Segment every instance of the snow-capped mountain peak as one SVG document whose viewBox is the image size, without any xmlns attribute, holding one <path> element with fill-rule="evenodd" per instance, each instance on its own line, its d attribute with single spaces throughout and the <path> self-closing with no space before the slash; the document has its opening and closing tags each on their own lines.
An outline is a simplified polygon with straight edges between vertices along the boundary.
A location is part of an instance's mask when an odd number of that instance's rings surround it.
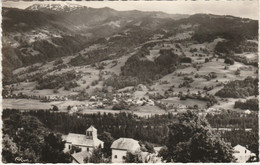
<svg viewBox="0 0 260 165">
<path fill-rule="evenodd" d="M 75 10 L 84 8 L 85 7 L 80 5 L 74 4 L 35 4 L 31 6 L 30 6 L 27 8 L 25 9 L 30 10 L 42 10 L 46 9 L 50 10 L 59 11 L 68 12 L 73 11 Z"/>
</svg>

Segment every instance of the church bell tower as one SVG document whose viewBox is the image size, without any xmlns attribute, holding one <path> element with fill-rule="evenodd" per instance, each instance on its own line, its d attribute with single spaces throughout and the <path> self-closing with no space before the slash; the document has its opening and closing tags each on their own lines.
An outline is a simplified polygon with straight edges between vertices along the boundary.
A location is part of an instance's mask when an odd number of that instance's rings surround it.
<svg viewBox="0 0 260 165">
<path fill-rule="evenodd" d="M 93 140 L 97 139 L 97 129 L 95 128 L 91 125 L 86 131 L 86 138 L 89 139 Z"/>
</svg>

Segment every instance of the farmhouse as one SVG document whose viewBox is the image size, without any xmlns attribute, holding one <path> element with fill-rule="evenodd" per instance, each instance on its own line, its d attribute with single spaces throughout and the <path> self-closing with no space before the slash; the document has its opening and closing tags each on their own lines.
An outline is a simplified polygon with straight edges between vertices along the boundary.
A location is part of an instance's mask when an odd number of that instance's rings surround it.
<svg viewBox="0 0 260 165">
<path fill-rule="evenodd" d="M 251 114 L 251 111 L 250 110 L 246 110 L 245 109 L 244 114 L 249 114 L 247 115 Z"/>
<path fill-rule="evenodd" d="M 234 152 L 233 156 L 235 157 L 237 163 L 246 163 L 247 161 L 247 159 L 248 161 L 250 157 L 254 157 L 257 156 L 245 147 L 240 145 L 236 145 L 234 148 L 233 146 Z"/>
<path fill-rule="evenodd" d="M 140 150 L 140 147 L 139 142 L 133 139 L 129 138 L 120 138 L 118 139 L 112 143 L 111 147 L 112 151 L 112 163 L 123 163 L 125 160 L 127 151 L 128 152 L 134 152 Z"/>
<path fill-rule="evenodd" d="M 100 146 L 102 149 L 103 147 L 104 142 L 98 139 L 97 136 L 97 129 L 96 129 L 92 126 L 91 126 L 86 130 L 86 134 L 81 134 L 69 133 L 66 139 L 65 148 L 65 152 L 68 151 L 74 146 L 81 148 L 81 151 L 91 151 L 95 148 Z"/>
</svg>

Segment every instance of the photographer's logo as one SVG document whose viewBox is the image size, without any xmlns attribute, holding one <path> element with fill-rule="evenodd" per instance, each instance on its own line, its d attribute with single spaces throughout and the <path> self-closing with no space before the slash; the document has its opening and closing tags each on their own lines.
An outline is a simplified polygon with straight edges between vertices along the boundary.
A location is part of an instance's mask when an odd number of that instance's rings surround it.
<svg viewBox="0 0 260 165">
<path fill-rule="evenodd" d="M 29 159 L 24 159 L 21 157 L 16 157 L 15 160 L 15 162 L 20 163 L 26 163 L 30 162 Z"/>
</svg>

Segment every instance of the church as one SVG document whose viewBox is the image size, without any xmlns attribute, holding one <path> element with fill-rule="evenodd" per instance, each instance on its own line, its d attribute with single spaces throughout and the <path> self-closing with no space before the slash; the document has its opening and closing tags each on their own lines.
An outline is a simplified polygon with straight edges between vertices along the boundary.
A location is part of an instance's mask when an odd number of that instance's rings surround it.
<svg viewBox="0 0 260 165">
<path fill-rule="evenodd" d="M 97 129 L 92 126 L 91 126 L 86 130 L 86 134 L 81 134 L 69 133 L 67 137 L 66 138 L 65 148 L 64 150 L 65 152 L 70 150 L 72 147 L 73 146 L 81 148 L 82 153 L 84 151 L 90 152 L 94 150 L 93 149 L 100 146 L 102 148 L 103 148 L 104 142 L 98 139 L 97 136 Z"/>
</svg>

